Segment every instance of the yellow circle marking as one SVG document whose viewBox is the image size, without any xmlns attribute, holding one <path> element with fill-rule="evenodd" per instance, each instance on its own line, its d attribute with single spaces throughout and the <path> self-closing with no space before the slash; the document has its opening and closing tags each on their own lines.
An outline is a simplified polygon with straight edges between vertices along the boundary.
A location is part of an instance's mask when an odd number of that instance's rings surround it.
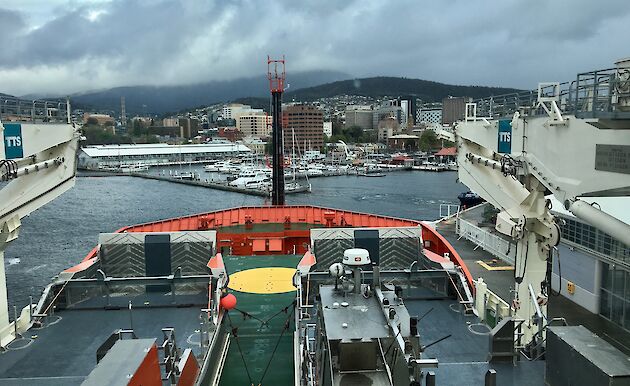
<svg viewBox="0 0 630 386">
<path fill-rule="evenodd" d="M 230 275 L 228 287 L 233 290 L 246 293 L 265 294 L 284 293 L 294 291 L 297 289 L 293 286 L 292 279 L 296 271 L 296 268 L 276 267 L 268 267 L 266 268 L 258 268 L 240 271 Z"/>
</svg>

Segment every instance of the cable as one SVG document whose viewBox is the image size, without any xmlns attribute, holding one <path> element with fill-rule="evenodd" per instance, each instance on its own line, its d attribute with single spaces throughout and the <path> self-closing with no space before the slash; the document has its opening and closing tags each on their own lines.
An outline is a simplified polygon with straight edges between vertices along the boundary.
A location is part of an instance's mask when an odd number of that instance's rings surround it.
<svg viewBox="0 0 630 386">
<path fill-rule="evenodd" d="M 388 347 L 383 356 L 385 359 L 389 351 L 392 347 L 396 341 L 396 339 L 400 333 L 401 333 L 402 329 L 399 329 L 397 334 L 393 337 L 393 340 Z"/>
<path fill-rule="evenodd" d="M 241 310 L 237 308 L 234 308 L 234 311 L 235 310 L 242 314 L 245 319 L 250 318 L 260 321 L 263 325 L 267 323 L 266 322 L 247 312 Z"/>
<path fill-rule="evenodd" d="M 264 379 L 273 359 L 276 352 L 279 346 L 281 340 L 285 331 L 289 329 L 290 323 L 291 318 L 296 308 L 292 308 L 291 313 L 290 313 L 285 321 L 284 326 L 273 350 L 270 358 L 258 384 L 260 386 L 261 386 Z M 251 378 L 250 381 L 251 383 Z"/>
<path fill-rule="evenodd" d="M 525 256 L 524 261 L 521 267 L 523 268 L 520 270 L 521 276 L 515 278 L 517 284 L 521 284 L 523 280 L 527 266 L 528 257 L 529 243 L 526 244 Z"/>
<path fill-rule="evenodd" d="M 558 269 L 559 283 L 559 287 L 558 291 L 554 293 L 553 289 L 551 287 L 550 293 L 552 296 L 556 296 L 556 297 L 561 295 L 562 283 L 561 266 L 559 249 L 557 247 L 553 247 L 553 248 L 556 252 L 557 259 L 558 263 Z M 552 256 L 553 258 L 553 253 Z"/>
<path fill-rule="evenodd" d="M 239 338 L 237 332 L 238 328 L 234 328 L 229 314 L 229 311 L 225 311 L 231 328 L 231 332 L 232 334 L 235 338 L 238 349 L 244 365 L 245 370 L 247 374 L 249 381 L 250 384 L 253 385 L 252 379 L 242 350 L 240 345 Z"/>
<path fill-rule="evenodd" d="M 261 326 L 264 325 L 268 325 L 268 322 L 272 320 L 274 318 L 281 313 L 286 313 L 291 306 L 295 306 L 296 302 L 296 300 L 295 299 L 292 303 L 287 306 L 283 308 L 267 319 L 268 320 L 263 321 L 257 318 L 256 319 L 262 322 Z"/>
</svg>

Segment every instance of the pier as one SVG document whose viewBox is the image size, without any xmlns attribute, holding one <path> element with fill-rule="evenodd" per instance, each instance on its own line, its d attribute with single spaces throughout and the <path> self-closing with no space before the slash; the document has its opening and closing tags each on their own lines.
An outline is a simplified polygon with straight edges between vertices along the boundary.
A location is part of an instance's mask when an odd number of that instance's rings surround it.
<svg viewBox="0 0 630 386">
<path fill-rule="evenodd" d="M 136 177 L 146 179 L 175 183 L 192 186 L 196 186 L 206 188 L 226 191 L 264 197 L 269 197 L 270 193 L 265 191 L 259 190 L 240 188 L 214 182 L 208 182 L 200 180 L 194 180 L 178 179 L 168 176 L 153 175 L 149 174 L 133 172 L 128 173 L 105 171 L 83 170 L 80 176 L 89 177 L 104 177 L 115 176 Z M 297 193 L 307 191 L 306 189 L 305 189 L 286 193 Z"/>
</svg>

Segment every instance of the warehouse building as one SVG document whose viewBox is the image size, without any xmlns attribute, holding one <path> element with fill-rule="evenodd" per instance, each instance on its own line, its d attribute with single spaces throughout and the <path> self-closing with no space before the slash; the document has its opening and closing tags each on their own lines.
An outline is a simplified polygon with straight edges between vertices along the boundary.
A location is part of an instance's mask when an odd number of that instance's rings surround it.
<svg viewBox="0 0 630 386">
<path fill-rule="evenodd" d="M 182 162 L 195 162 L 215 159 L 242 154 L 251 153 L 250 149 L 241 143 L 211 143 L 207 144 L 179 145 L 158 144 L 126 145 L 100 145 L 88 146 L 81 148 L 78 158 L 80 168 L 98 169 L 105 167 L 114 167 L 124 164 L 134 164 L 155 165 Z"/>
</svg>

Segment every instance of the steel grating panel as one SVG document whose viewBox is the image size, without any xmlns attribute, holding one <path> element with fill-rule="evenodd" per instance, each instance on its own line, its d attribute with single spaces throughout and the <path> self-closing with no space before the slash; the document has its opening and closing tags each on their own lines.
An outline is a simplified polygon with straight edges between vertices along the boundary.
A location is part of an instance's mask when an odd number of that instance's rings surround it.
<svg viewBox="0 0 630 386">
<path fill-rule="evenodd" d="M 182 276 L 204 274 L 208 272 L 207 264 L 214 253 L 214 248 L 216 233 L 215 231 L 213 237 L 210 241 L 205 234 L 207 232 L 185 232 L 181 233 L 176 233 L 171 236 L 171 242 L 172 264 L 173 270 L 180 266 Z"/>
<path fill-rule="evenodd" d="M 208 269 L 206 265 L 214 253 L 214 246 L 216 242 L 216 231 L 193 231 L 191 232 L 135 233 L 108 233 L 99 235 L 99 261 L 100 267 L 108 277 L 139 277 L 146 276 L 145 251 L 145 239 L 146 235 L 166 234 L 170 236 L 171 249 L 170 253 L 172 271 L 174 272 L 176 268 L 181 267 L 181 275 L 186 276 L 207 273 Z"/>
<path fill-rule="evenodd" d="M 422 243 L 422 227 L 387 227 L 385 228 L 317 228 L 311 230 L 312 249 L 317 260 L 315 269 L 320 271 L 327 270 L 332 263 L 341 261 L 344 250 L 355 247 L 355 230 L 379 230 L 379 243 L 380 265 L 382 269 L 408 268 L 413 262 L 419 260 Z"/>
<path fill-rule="evenodd" d="M 354 239 L 321 239 L 319 240 L 313 240 L 314 246 L 313 250 L 316 257 L 316 263 L 314 267 L 315 270 L 327 270 L 329 266 L 335 262 L 341 262 L 343 255 L 343 251 L 354 247 Z"/>
<path fill-rule="evenodd" d="M 380 238 L 379 251 L 381 258 L 381 269 L 408 268 L 413 262 L 418 260 L 420 248 L 420 239 L 408 237 L 401 237 L 397 238 Z"/>
</svg>

